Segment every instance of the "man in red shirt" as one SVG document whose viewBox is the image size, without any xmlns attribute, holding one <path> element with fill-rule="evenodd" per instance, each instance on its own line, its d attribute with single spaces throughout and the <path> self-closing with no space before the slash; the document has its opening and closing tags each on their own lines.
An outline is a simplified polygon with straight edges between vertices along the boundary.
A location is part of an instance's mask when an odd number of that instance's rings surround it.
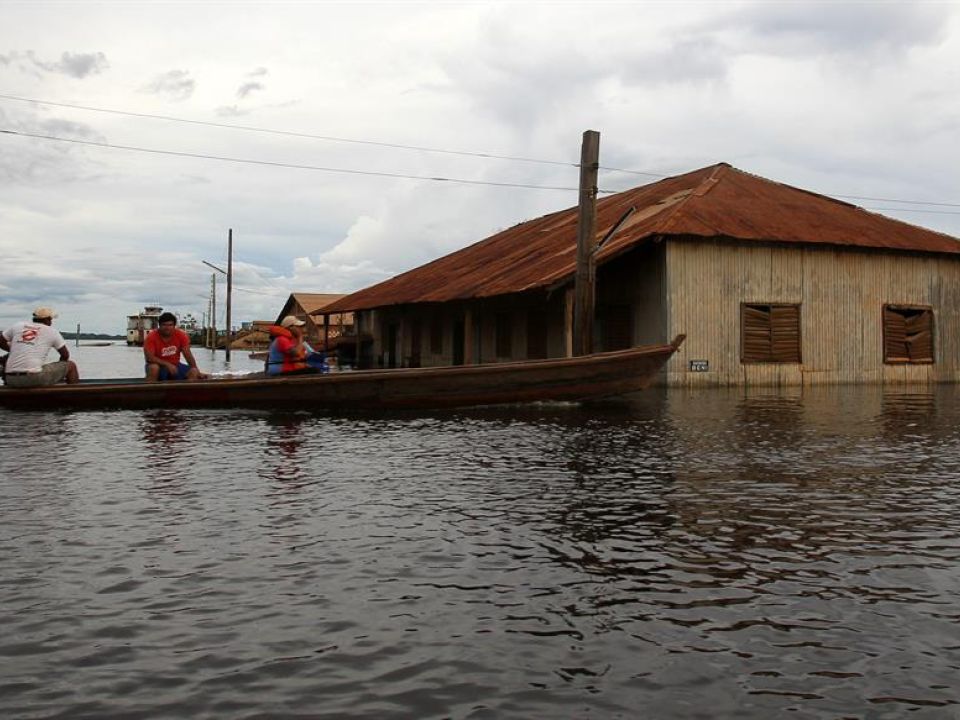
<svg viewBox="0 0 960 720">
<path fill-rule="evenodd" d="M 159 327 L 148 334 L 144 342 L 144 348 L 146 380 L 150 382 L 169 380 L 196 380 L 207 379 L 208 376 L 200 371 L 190 349 L 189 335 L 176 327 L 176 316 L 169 312 L 165 312 L 159 316 Z M 180 362 L 181 353 L 188 363 Z"/>
</svg>

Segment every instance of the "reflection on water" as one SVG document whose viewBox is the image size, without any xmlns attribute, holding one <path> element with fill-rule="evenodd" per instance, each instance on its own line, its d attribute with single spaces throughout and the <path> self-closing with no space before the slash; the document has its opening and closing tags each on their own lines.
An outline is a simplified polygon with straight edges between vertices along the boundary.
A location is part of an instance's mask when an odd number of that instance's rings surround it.
<svg viewBox="0 0 960 720">
<path fill-rule="evenodd" d="M 305 477 L 304 466 L 309 460 L 302 453 L 305 438 L 303 426 L 309 417 L 306 413 L 296 414 L 277 414 L 268 415 L 265 420 L 265 438 L 261 468 L 262 477 L 277 481 L 279 487 L 296 488 L 302 484 Z"/>
<path fill-rule="evenodd" d="M 596 408 L 563 405 L 385 416 L 166 410 L 144 412 L 0 414 L 0 600 L 6 610 L 0 648 L 0 706 L 6 717 L 262 717 L 479 718 L 590 717 L 722 718 L 959 717 L 960 389 L 934 388 L 822 388 L 745 394 L 732 391 L 653 392 Z"/>
</svg>

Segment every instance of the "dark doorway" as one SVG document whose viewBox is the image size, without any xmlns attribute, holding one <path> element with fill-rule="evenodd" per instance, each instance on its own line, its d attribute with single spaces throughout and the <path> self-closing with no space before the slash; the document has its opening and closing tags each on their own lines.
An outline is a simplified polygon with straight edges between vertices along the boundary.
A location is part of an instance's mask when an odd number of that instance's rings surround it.
<svg viewBox="0 0 960 720">
<path fill-rule="evenodd" d="M 453 329 L 453 342 L 452 365 L 464 365 L 464 359 L 465 327 L 463 319 L 461 319 L 454 322 Z"/>
</svg>

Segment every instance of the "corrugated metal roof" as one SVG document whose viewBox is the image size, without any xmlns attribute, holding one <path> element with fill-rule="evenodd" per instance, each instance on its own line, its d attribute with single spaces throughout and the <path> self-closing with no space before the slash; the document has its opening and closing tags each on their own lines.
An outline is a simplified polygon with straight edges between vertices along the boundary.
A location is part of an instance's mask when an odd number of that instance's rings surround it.
<svg viewBox="0 0 960 720">
<path fill-rule="evenodd" d="M 637 209 L 597 255 L 598 265 L 653 236 L 674 237 L 687 236 L 748 241 L 795 243 L 960 254 L 960 241 L 948 235 L 901 222 L 825 196 L 761 178 L 721 163 L 597 200 L 597 239 L 602 238 L 631 206 Z M 438 302 L 495 296 L 550 286 L 575 274 L 577 206 L 514 226 L 466 248 L 330 303 L 324 312 L 368 309 L 400 304 Z"/>
<path fill-rule="evenodd" d="M 291 294 L 290 299 L 295 301 L 302 307 L 305 312 L 309 314 L 319 309 L 332 302 L 345 297 L 343 294 L 330 294 L 308 293 L 296 292 Z"/>
</svg>

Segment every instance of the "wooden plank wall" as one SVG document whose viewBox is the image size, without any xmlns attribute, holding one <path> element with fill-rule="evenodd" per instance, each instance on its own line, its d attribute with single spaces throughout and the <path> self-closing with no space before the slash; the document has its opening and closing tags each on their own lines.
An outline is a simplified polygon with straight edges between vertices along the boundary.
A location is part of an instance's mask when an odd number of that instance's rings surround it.
<svg viewBox="0 0 960 720">
<path fill-rule="evenodd" d="M 668 365 L 666 383 L 673 386 L 785 386 L 844 383 L 958 382 L 960 371 L 960 258 L 821 248 L 754 245 L 700 241 L 671 241 L 666 245 L 666 295 L 668 336 L 685 333 L 688 339 Z M 745 303 L 801 303 L 802 362 L 798 364 L 744 364 L 740 362 L 740 304 Z M 882 306 L 887 303 L 933 306 L 935 321 L 935 362 L 931 365 L 891 365 L 883 363 Z M 688 363 L 692 359 L 709 360 L 709 372 L 690 372 Z"/>
</svg>

